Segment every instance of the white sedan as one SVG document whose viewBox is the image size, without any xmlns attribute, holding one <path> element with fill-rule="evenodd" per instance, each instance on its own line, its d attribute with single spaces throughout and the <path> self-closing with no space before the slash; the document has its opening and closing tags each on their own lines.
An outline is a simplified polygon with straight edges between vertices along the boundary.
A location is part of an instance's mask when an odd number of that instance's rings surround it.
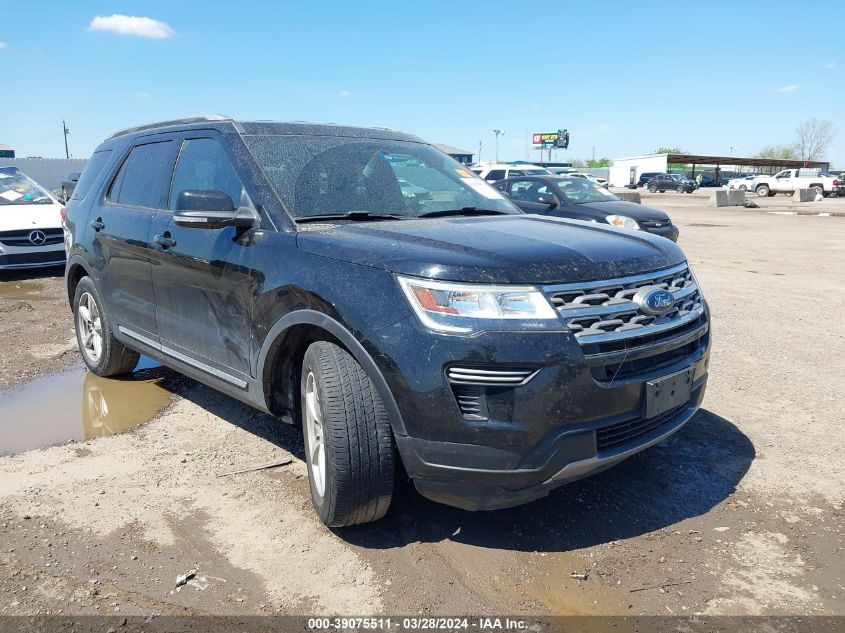
<svg viewBox="0 0 845 633">
<path fill-rule="evenodd" d="M 603 187 L 607 188 L 607 180 L 604 178 L 597 177 L 591 174 L 587 174 L 575 172 L 568 172 L 570 173 L 560 174 L 570 177 L 582 178 L 583 179 L 590 180 L 602 186 Z"/>
<path fill-rule="evenodd" d="M 745 191 L 751 191 L 754 189 L 753 182 L 757 176 L 746 176 L 744 177 L 736 178 L 729 180 L 726 186 L 729 189 L 733 189 Z"/>
<path fill-rule="evenodd" d="M 63 265 L 66 258 L 61 214 L 63 206 L 58 200 L 18 169 L 14 167 L 1 167 L 0 172 L 0 270 L 43 267 Z"/>
</svg>

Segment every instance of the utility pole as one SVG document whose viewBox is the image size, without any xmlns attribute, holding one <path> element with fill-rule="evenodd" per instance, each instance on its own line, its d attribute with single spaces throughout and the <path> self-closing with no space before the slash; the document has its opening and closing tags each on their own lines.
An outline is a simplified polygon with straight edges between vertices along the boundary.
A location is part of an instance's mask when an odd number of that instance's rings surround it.
<svg viewBox="0 0 845 633">
<path fill-rule="evenodd" d="M 69 133 L 69 131 L 66 125 L 65 120 L 62 121 L 63 125 L 64 143 L 65 144 L 66 156 L 69 160 L 69 154 L 68 147 L 67 136 Z"/>
<path fill-rule="evenodd" d="M 482 146 L 482 142 L 480 139 L 478 142 L 478 162 L 480 165 L 481 161 Z"/>
<path fill-rule="evenodd" d="M 499 161 L 499 137 L 505 134 L 504 130 L 498 129 L 494 129 L 493 131 L 496 137 L 496 151 L 495 158 L 497 164 Z"/>
<path fill-rule="evenodd" d="M 592 150 L 592 155 L 591 168 L 594 167 L 595 163 L 595 148 L 593 145 Z"/>
</svg>

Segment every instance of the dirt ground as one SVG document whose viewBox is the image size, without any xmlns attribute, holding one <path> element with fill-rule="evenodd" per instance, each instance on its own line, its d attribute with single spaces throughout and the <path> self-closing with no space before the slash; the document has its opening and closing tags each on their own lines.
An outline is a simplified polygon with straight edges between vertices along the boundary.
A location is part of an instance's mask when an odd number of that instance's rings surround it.
<svg viewBox="0 0 845 633">
<path fill-rule="evenodd" d="M 709 386 L 702 410 L 678 435 L 606 472 L 557 490 L 546 499 L 511 510 L 473 514 L 427 502 L 406 485 L 401 488 L 387 517 L 375 525 L 331 531 L 311 511 L 299 432 L 188 379 L 171 376 L 160 384 L 172 393 L 169 405 L 149 423 L 124 433 L 0 457 L 0 614 L 453 614 L 457 613 L 568 614 L 845 614 L 845 556 L 843 552 L 845 337 L 845 218 L 771 215 L 759 210 L 710 208 L 704 198 L 645 194 L 643 202 L 666 209 L 681 228 L 681 240 L 712 307 L 714 344 Z M 40 376 L 79 364 L 61 277 L 38 273 L 0 276 L 0 386 L 18 388 Z M 277 468 L 224 476 L 219 473 L 288 458 L 293 462 Z M 175 579 L 191 569 L 197 576 L 178 588 Z"/>
</svg>

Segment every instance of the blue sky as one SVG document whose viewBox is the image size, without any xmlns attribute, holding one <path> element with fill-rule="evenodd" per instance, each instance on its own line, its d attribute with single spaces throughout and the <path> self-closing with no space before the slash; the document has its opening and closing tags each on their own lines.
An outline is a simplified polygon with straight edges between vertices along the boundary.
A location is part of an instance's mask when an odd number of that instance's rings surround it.
<svg viewBox="0 0 845 633">
<path fill-rule="evenodd" d="M 765 145 L 792 141 L 797 124 L 812 117 L 832 119 L 840 130 L 826 157 L 845 168 L 845 39 L 839 27 L 826 28 L 817 16 L 842 16 L 842 3 L 818 1 L 805 10 L 797 2 L 707 1 L 686 9 L 678 2 L 536 2 L 346 1 L 302 2 L 96 1 L 0 0 L 0 66 L 5 82 L 0 108 L 0 142 L 14 146 L 19 155 L 62 156 L 61 119 L 67 119 L 71 155 L 86 158 L 100 141 L 118 128 L 153 120 L 214 111 L 238 118 L 326 121 L 391 127 L 475 151 L 483 141 L 482 159 L 493 159 L 494 127 L 506 130 L 500 142 L 501 159 L 525 159 L 526 133 L 570 129 L 570 150 L 555 153 L 558 160 L 596 156 L 637 155 L 667 144 L 698 153 L 751 155 Z M 103 19 L 115 15 L 146 17 L 164 24 L 135 21 L 128 25 L 145 36 L 110 31 L 127 26 L 126 21 Z M 804 13 L 815 16 L 803 29 L 798 22 Z"/>
</svg>

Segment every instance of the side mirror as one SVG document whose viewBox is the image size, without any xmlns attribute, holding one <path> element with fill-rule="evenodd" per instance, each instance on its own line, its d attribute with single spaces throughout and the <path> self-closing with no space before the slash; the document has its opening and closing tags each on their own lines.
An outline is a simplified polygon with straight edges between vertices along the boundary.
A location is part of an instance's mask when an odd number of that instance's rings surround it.
<svg viewBox="0 0 845 633">
<path fill-rule="evenodd" d="M 537 204 L 543 204 L 548 205 L 550 209 L 557 209 L 560 205 L 559 201 L 555 195 L 551 194 L 543 194 L 537 197 Z"/>
<path fill-rule="evenodd" d="M 253 227 L 256 223 L 256 218 L 252 211 L 244 206 L 235 210 L 233 200 L 224 192 L 217 190 L 186 190 L 179 193 L 176 204 L 176 212 L 174 216 L 174 222 L 179 226 L 197 228 L 216 229 L 229 226 L 242 227 Z"/>
</svg>

